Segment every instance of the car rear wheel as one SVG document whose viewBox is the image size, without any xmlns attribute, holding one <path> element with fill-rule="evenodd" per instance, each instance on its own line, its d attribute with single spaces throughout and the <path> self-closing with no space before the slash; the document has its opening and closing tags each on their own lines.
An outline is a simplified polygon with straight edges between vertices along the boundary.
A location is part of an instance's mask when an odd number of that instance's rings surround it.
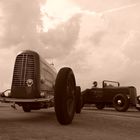
<svg viewBox="0 0 140 140">
<path fill-rule="evenodd" d="M 97 109 L 102 110 L 105 106 L 105 104 L 103 103 L 98 103 L 95 105 Z"/>
<path fill-rule="evenodd" d="M 76 113 L 81 113 L 82 103 L 81 90 L 80 86 L 77 86 L 76 89 Z"/>
<path fill-rule="evenodd" d="M 113 105 L 116 110 L 120 112 L 124 112 L 128 110 L 129 106 L 129 100 L 127 96 L 128 95 L 122 94 L 118 94 L 114 96 L 113 101 Z"/>
<path fill-rule="evenodd" d="M 60 70 L 58 73 L 55 84 L 55 92 L 54 96 L 55 102 L 55 110 L 57 119 L 60 124 L 66 125 L 71 123 L 73 119 L 75 112 L 75 103 L 76 87 L 75 78 L 72 69 L 66 67 L 61 69 Z"/>
</svg>

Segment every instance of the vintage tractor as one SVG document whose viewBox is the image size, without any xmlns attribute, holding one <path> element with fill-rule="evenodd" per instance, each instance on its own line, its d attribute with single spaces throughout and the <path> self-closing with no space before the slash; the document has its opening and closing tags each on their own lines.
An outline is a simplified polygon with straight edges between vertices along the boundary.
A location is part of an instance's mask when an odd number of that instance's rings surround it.
<svg viewBox="0 0 140 140">
<path fill-rule="evenodd" d="M 26 50 L 19 53 L 16 58 L 14 67 L 12 84 L 11 87 L 10 91 L 8 95 L 5 94 L 7 91 L 1 93 L 0 101 L 9 103 L 11 102 L 20 106 L 23 108 L 24 112 L 29 112 L 32 110 L 38 110 L 44 108 L 53 107 L 54 105 L 57 118 L 57 119 L 61 125 L 62 124 L 66 125 L 71 123 L 73 119 L 75 112 L 80 113 L 80 109 L 79 102 L 81 97 L 81 92 L 79 89 L 79 85 L 77 88 L 74 74 L 71 68 L 67 67 L 64 67 L 60 69 L 58 73 L 56 71 L 53 66 L 48 63 L 36 52 L 28 50 Z"/>
</svg>

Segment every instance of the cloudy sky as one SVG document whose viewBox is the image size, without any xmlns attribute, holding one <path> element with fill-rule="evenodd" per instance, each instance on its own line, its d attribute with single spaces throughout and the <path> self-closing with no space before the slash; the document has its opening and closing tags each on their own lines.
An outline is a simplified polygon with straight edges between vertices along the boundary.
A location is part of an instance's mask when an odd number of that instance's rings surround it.
<svg viewBox="0 0 140 140">
<path fill-rule="evenodd" d="M 82 89 L 91 87 L 94 80 L 101 82 L 103 79 L 120 81 L 122 86 L 132 85 L 136 86 L 139 95 L 140 93 L 140 76 L 139 72 L 140 68 L 140 16 L 140 4 L 139 0 L 82 0 L 30 0 L 26 1 L 20 0 L 1 0 L 0 3 L 0 76 L 0 91 L 4 89 L 10 88 L 12 77 L 14 63 L 17 52 L 26 49 L 31 49 L 38 52 L 50 62 L 54 62 L 57 71 L 64 66 L 68 66 L 72 68 L 75 74 L 77 85 L 81 85 Z"/>
</svg>

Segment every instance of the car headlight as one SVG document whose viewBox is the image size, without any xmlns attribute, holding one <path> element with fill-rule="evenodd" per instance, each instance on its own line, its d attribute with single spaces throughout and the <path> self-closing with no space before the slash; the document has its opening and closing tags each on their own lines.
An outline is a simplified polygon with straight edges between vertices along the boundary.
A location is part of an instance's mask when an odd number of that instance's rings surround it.
<svg viewBox="0 0 140 140">
<path fill-rule="evenodd" d="M 127 98 L 130 99 L 130 95 L 127 95 Z"/>
<path fill-rule="evenodd" d="M 33 84 L 33 80 L 31 79 L 27 79 L 26 83 L 28 87 L 31 87 Z"/>
</svg>

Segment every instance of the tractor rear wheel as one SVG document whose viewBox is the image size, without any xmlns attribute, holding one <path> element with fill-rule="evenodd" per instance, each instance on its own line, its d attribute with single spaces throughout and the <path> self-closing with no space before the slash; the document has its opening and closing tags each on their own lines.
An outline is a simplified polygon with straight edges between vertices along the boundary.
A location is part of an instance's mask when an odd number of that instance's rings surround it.
<svg viewBox="0 0 140 140">
<path fill-rule="evenodd" d="M 105 104 L 103 103 L 96 103 L 96 105 L 95 105 L 97 109 L 102 110 L 105 106 Z"/>
<path fill-rule="evenodd" d="M 71 123 L 74 117 L 75 112 L 76 100 L 76 87 L 75 78 L 72 69 L 67 67 L 65 67 L 59 70 L 55 83 L 55 92 L 54 96 L 55 104 L 55 110 L 57 119 L 60 124 L 66 125 Z"/>
<path fill-rule="evenodd" d="M 23 105 L 22 104 L 22 108 L 24 112 L 31 112 L 31 109 L 29 105 L 27 104 Z"/>
<path fill-rule="evenodd" d="M 140 107 L 136 107 L 137 110 L 140 111 Z"/>
</svg>

